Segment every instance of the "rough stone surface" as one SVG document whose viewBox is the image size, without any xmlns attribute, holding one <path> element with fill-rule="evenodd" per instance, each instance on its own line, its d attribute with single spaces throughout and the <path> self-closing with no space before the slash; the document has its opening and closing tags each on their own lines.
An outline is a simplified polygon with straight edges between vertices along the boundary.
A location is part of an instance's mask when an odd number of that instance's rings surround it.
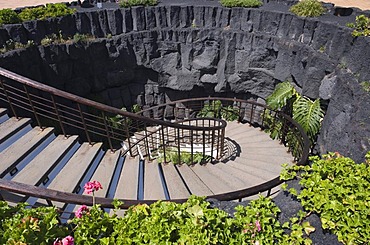
<svg viewBox="0 0 370 245">
<path fill-rule="evenodd" d="M 370 64 L 370 39 L 366 37 L 353 38 L 345 23 L 353 22 L 360 11 L 356 9 L 351 16 L 334 16 L 331 4 L 327 14 L 318 18 L 299 18 L 286 11 L 295 1 L 264 1 L 263 7 L 257 9 L 223 8 L 218 1 L 196 1 L 192 4 L 165 0 L 160 5 L 146 8 L 141 7 L 117 9 L 115 4 L 107 4 L 105 9 L 78 9 L 78 13 L 60 18 L 28 22 L 14 25 L 4 25 L 0 30 L 0 47 L 9 39 L 24 43 L 31 39 L 38 45 L 46 35 L 62 33 L 67 36 L 79 33 L 91 34 L 100 38 L 88 43 L 51 45 L 13 51 L 0 55 L 0 66 L 53 86 L 88 97 L 92 95 L 118 89 L 120 98 L 105 97 L 105 103 L 118 106 L 130 106 L 138 101 L 141 105 L 163 103 L 165 96 L 175 99 L 197 96 L 226 95 L 241 98 L 265 99 L 273 90 L 277 83 L 286 80 L 293 82 L 304 95 L 314 99 L 319 98 L 326 100 L 327 110 L 317 148 L 320 153 L 334 150 L 362 162 L 365 152 L 369 150 L 369 95 L 360 87 L 360 82 L 370 80 L 370 73 L 366 64 Z M 161 88 L 156 92 L 148 94 L 142 89 L 150 81 Z M 336 67 L 346 70 L 351 82 L 346 81 Z M 103 39 L 109 34 L 114 36 L 109 39 Z"/>
</svg>

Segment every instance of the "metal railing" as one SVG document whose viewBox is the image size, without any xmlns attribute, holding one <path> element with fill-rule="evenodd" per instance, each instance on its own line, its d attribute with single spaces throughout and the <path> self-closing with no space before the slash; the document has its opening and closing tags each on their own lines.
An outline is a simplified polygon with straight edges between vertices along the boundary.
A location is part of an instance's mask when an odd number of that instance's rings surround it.
<svg viewBox="0 0 370 245">
<path fill-rule="evenodd" d="M 305 164 L 307 160 L 309 151 L 309 140 L 300 125 L 283 113 L 271 110 L 264 105 L 255 102 L 232 98 L 210 98 L 210 97 L 181 100 L 152 107 L 135 114 L 121 110 L 68 93 L 34 81 L 4 69 L 0 68 L 0 100 L 6 103 L 15 117 L 18 117 L 19 109 L 33 117 L 40 127 L 49 126 L 57 127 L 63 135 L 78 134 L 88 142 L 103 141 L 110 150 L 120 149 L 122 144 L 127 145 L 122 154 L 130 153 L 132 156 L 140 154 L 144 157 L 153 158 L 153 151 L 163 152 L 164 162 L 167 162 L 166 155 L 170 151 L 177 150 L 179 157 L 184 149 L 193 154 L 200 152 L 204 157 L 210 153 L 212 158 L 216 160 L 223 156 L 226 121 L 221 118 L 233 117 L 242 122 L 247 122 L 268 132 L 275 138 L 277 138 L 292 151 L 298 165 Z M 38 198 L 66 203 L 92 205 L 92 198 L 87 196 L 68 193 L 7 181 L 0 178 L 0 189 L 15 193 Z M 283 182 L 277 177 L 271 180 L 259 185 L 232 192 L 209 196 L 221 200 L 235 200 L 265 192 L 270 195 L 272 189 Z M 151 204 L 156 200 L 123 200 L 124 204 L 122 208 L 141 203 Z M 112 199 L 104 198 L 97 198 L 96 201 L 104 207 L 113 208 Z M 195 144 L 201 144 L 200 150 L 194 149 Z M 170 201 L 183 202 L 187 199 L 176 199 Z M 213 117 L 203 117 L 209 115 Z"/>
<path fill-rule="evenodd" d="M 150 157 L 151 146 L 154 146 L 154 142 L 159 142 L 154 150 L 162 150 L 166 156 L 166 149 L 173 144 L 174 139 L 180 137 L 177 134 L 180 130 L 190 135 L 196 135 L 198 131 L 208 136 L 213 135 L 218 139 L 213 139 L 215 142 L 222 142 L 226 124 L 223 120 L 210 118 L 204 119 L 197 125 L 165 121 L 144 116 L 124 111 L 65 92 L 29 79 L 1 68 L 0 69 L 0 100 L 8 104 L 14 117 L 18 117 L 19 111 L 26 112 L 30 116 L 34 118 L 36 123 L 39 127 L 52 126 L 65 136 L 76 134 L 91 144 L 97 141 L 103 141 L 107 147 L 113 151 L 121 148 L 122 144 L 127 145 L 122 152 L 124 156 L 128 151 L 131 156 L 137 156 L 139 152 L 136 147 L 137 145 L 142 150 L 142 155 Z M 202 142 L 200 139 L 200 144 L 207 145 L 208 141 Z M 160 126 L 153 131 L 149 129 Z M 217 147 L 223 147 L 221 143 Z M 223 152 L 219 148 L 217 152 Z M 221 154 L 213 156 L 216 158 Z"/>
</svg>

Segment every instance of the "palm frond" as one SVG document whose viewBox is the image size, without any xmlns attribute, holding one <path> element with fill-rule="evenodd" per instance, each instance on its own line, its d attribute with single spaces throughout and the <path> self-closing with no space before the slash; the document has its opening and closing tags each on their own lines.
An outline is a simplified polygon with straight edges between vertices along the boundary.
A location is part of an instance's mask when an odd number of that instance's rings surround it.
<svg viewBox="0 0 370 245">
<path fill-rule="evenodd" d="M 276 86 L 276 87 L 273 93 L 269 96 L 268 96 L 266 100 L 266 104 L 271 108 L 275 110 L 281 109 L 283 107 L 287 104 L 287 101 L 297 94 L 297 92 L 293 86 L 287 81 L 280 83 Z"/>
<path fill-rule="evenodd" d="M 297 121 L 302 127 L 312 141 L 313 141 L 315 136 L 319 131 L 321 126 L 321 122 L 324 116 L 324 112 L 321 108 L 319 98 L 314 101 L 310 99 L 305 97 L 300 97 L 293 105 L 293 119 Z"/>
</svg>

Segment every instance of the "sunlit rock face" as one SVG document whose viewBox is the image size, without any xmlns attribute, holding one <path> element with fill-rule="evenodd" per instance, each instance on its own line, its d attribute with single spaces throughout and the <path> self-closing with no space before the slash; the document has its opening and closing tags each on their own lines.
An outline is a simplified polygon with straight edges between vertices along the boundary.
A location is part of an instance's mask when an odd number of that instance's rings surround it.
<svg viewBox="0 0 370 245">
<path fill-rule="evenodd" d="M 335 151 L 361 162 L 366 151 L 370 150 L 370 94 L 362 88 L 361 82 L 370 80 L 370 51 L 369 38 L 352 38 L 350 28 L 336 24 L 340 17 L 328 14 L 321 18 L 308 19 L 299 18 L 286 11 L 272 11 L 265 9 L 224 8 L 215 6 L 159 6 L 155 7 L 138 7 L 127 9 L 112 9 L 77 13 L 57 19 L 27 22 L 22 24 L 4 26 L 0 31 L 0 45 L 10 39 L 25 43 L 31 39 L 38 45 L 46 35 L 62 32 L 64 36 L 72 36 L 76 33 L 90 34 L 97 37 L 92 41 L 44 46 L 40 45 L 21 50 L 14 50 L 1 55 L 0 66 L 57 88 L 120 108 L 129 107 L 136 103 L 146 107 L 177 99 L 204 96 L 222 96 L 263 101 L 272 91 L 278 82 L 290 80 L 302 94 L 313 99 L 320 98 L 324 100 L 328 110 L 319 136 L 317 150 L 321 152 Z"/>
</svg>

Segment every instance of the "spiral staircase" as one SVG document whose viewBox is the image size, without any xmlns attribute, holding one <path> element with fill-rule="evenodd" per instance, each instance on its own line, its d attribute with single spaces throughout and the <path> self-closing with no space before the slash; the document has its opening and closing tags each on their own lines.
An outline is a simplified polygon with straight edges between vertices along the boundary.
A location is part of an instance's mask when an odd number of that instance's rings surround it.
<svg viewBox="0 0 370 245">
<path fill-rule="evenodd" d="M 112 198 L 124 200 L 123 208 L 140 203 L 151 203 L 157 200 L 170 200 L 183 203 L 191 194 L 216 198 L 220 200 L 241 200 L 260 193 L 267 195 L 273 194 L 281 183 L 278 177 L 282 163 L 301 164 L 306 163 L 308 152 L 308 140 L 301 128 L 294 121 L 284 114 L 270 110 L 264 106 L 251 101 L 226 98 L 197 98 L 166 103 L 135 113 L 126 112 L 61 91 L 0 68 L 0 99 L 4 108 L 0 110 L 0 194 L 3 199 L 13 203 L 26 201 L 33 205 L 55 205 L 61 209 L 70 210 L 77 204 L 92 204 L 91 196 L 83 195 L 83 186 L 87 181 L 94 180 L 100 181 L 104 189 L 96 193 L 98 203 L 107 208 L 112 208 Z M 199 118 L 195 116 L 205 104 L 210 105 L 216 100 L 228 105 L 237 115 L 238 120 L 230 122 L 215 118 Z M 201 158 L 200 164 L 174 164 L 173 151 L 179 163 L 183 162 L 183 152 L 190 156 L 190 163 L 194 162 L 196 157 Z M 278 140 L 272 140 L 264 130 L 271 130 L 279 124 Z M 294 149 L 285 139 L 286 134 L 296 138 Z M 166 118 L 163 112 L 158 119 L 158 111 L 168 111 L 170 107 L 172 118 Z M 110 120 L 113 116 L 119 120 Z"/>
</svg>

